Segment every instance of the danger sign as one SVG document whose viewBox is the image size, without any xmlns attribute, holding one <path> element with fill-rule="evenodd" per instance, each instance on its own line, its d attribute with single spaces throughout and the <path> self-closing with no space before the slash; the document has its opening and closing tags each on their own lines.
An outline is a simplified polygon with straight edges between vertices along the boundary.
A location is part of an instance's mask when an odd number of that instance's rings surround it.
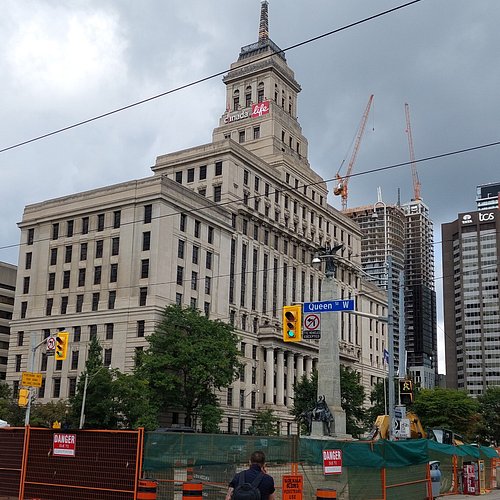
<svg viewBox="0 0 500 500">
<path fill-rule="evenodd" d="M 55 433 L 53 436 L 53 456 L 69 456 L 74 457 L 76 449 L 76 434 L 69 434 Z"/>
<path fill-rule="evenodd" d="M 342 450 L 323 450 L 323 456 L 324 474 L 342 474 Z"/>
<path fill-rule="evenodd" d="M 282 500 L 303 500 L 303 476 L 298 474 L 295 475 L 287 475 L 283 476 L 282 481 Z"/>
</svg>

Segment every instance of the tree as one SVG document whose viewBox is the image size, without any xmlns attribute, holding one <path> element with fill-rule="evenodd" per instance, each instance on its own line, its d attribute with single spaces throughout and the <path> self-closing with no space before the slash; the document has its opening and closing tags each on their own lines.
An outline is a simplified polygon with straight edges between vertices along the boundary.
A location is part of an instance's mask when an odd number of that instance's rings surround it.
<svg viewBox="0 0 500 500">
<path fill-rule="evenodd" d="M 249 429 L 249 433 L 251 434 L 263 436 L 273 436 L 277 435 L 277 428 L 278 418 L 274 414 L 273 410 L 268 409 L 266 410 L 262 410 L 258 412 L 256 418 L 255 425 Z"/>
<path fill-rule="evenodd" d="M 468 438 L 475 438 L 479 406 L 477 401 L 472 398 L 464 391 L 449 389 L 435 388 L 437 389 L 422 389 L 417 392 L 415 400 L 412 406 L 412 410 L 417 414 L 424 428 L 436 428 L 440 427 L 449 429 Z"/>
<path fill-rule="evenodd" d="M 25 409 L 18 406 L 17 399 L 13 397 L 11 389 L 8 384 L 4 382 L 0 382 L 0 419 L 8 422 L 12 426 L 20 426 L 24 425 Z"/>
<path fill-rule="evenodd" d="M 31 408 L 30 423 L 33 426 L 46 427 L 51 428 L 54 422 L 64 423 L 67 419 L 67 414 L 69 409 L 67 401 L 63 400 L 59 400 L 55 402 L 49 402 L 44 404 L 38 403 L 33 404 Z"/>
<path fill-rule="evenodd" d="M 342 365 L 341 364 L 340 371 L 341 401 L 342 407 L 346 413 L 346 432 L 354 436 L 358 436 L 363 432 L 364 428 L 363 421 L 365 414 L 363 406 L 364 402 L 364 389 L 360 382 L 360 375 L 355 371 Z M 318 380 L 318 374 L 315 369 L 309 379 L 306 375 L 294 385 L 294 405 L 291 412 L 297 420 L 301 414 L 309 410 L 313 409 L 317 402 Z M 307 426 L 302 423 L 302 430 L 307 433 Z"/>
<path fill-rule="evenodd" d="M 366 410 L 365 419 L 366 426 L 371 429 L 377 417 L 377 416 L 386 414 L 386 408 L 385 399 L 388 389 L 388 379 L 385 380 L 376 384 L 373 388 L 370 394 L 370 401 L 372 404 L 372 406 Z M 385 385 L 385 392 L 384 389 L 384 383 Z"/>
<path fill-rule="evenodd" d="M 200 408 L 199 416 L 201 421 L 202 432 L 207 433 L 219 433 L 219 426 L 223 416 L 223 411 L 218 405 L 214 404 L 207 404 Z"/>
<path fill-rule="evenodd" d="M 201 315 L 199 311 L 192 309 L 185 309 L 173 304 L 164 310 L 162 319 L 153 333 L 148 337 L 149 347 L 142 356 L 140 365 L 137 369 L 137 374 L 147 381 L 161 410 L 181 409 L 185 414 L 185 425 L 192 426 L 194 416 L 204 405 L 213 403 L 212 396 L 216 390 L 228 387 L 237 377 L 241 366 L 238 360 L 239 352 L 237 348 L 238 338 L 232 326 L 218 320 L 213 321 Z"/>
<path fill-rule="evenodd" d="M 483 443 L 488 444 L 500 445 L 500 387 L 488 387 L 484 393 L 478 397 L 479 411 L 481 418 L 479 426 L 479 433 L 480 439 Z"/>
<path fill-rule="evenodd" d="M 354 437 L 359 437 L 365 430 L 364 425 L 365 411 L 363 406 L 365 397 L 364 388 L 360 382 L 361 375 L 351 368 L 340 365 L 341 404 L 346 414 L 346 432 Z"/>
<path fill-rule="evenodd" d="M 301 416 L 306 412 L 314 408 L 317 401 L 318 373 L 317 370 L 314 369 L 310 377 L 304 374 L 301 379 L 296 381 L 294 384 L 294 393 L 293 406 L 291 412 L 297 422 L 299 421 Z M 301 420 L 300 427 L 301 425 L 301 433 L 306 434 L 308 433 L 308 428 L 307 423 Z"/>
<path fill-rule="evenodd" d="M 74 427 L 78 427 L 80 419 L 81 410 L 83 402 L 83 395 L 85 391 L 85 380 L 87 377 L 87 387 L 84 412 L 85 416 L 84 427 L 89 428 L 113 429 L 117 427 L 118 421 L 117 409 L 114 398 L 113 389 L 113 377 L 118 375 L 118 370 L 110 370 L 103 365 L 102 354 L 102 348 L 97 337 L 93 337 L 89 345 L 89 352 L 84 371 L 80 375 L 77 385 L 77 393 L 69 400 L 71 407 L 70 416 L 69 414 L 70 424 Z"/>
</svg>

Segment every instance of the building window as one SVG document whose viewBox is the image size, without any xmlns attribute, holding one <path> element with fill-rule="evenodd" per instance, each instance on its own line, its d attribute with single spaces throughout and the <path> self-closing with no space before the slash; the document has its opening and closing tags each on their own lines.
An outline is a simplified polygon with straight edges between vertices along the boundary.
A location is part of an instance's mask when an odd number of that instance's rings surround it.
<svg viewBox="0 0 500 500">
<path fill-rule="evenodd" d="M 140 288 L 139 301 L 139 306 L 146 306 L 147 298 L 147 294 L 148 290 L 147 287 L 142 287 Z"/>
<path fill-rule="evenodd" d="M 144 337 L 145 333 L 145 320 L 138 320 L 137 323 L 137 337 Z"/>
<path fill-rule="evenodd" d="M 207 277 L 209 276 L 205 277 L 205 294 L 211 294 L 211 277 Z"/>
<path fill-rule="evenodd" d="M 76 298 L 76 313 L 78 313 L 82 312 L 84 299 L 84 295 L 83 294 L 79 294 Z"/>
<path fill-rule="evenodd" d="M 149 251 L 150 249 L 151 232 L 149 231 L 145 232 L 143 232 L 143 236 L 142 249 L 144 251 Z"/>
<path fill-rule="evenodd" d="M 96 243 L 96 249 L 95 258 L 102 258 L 103 254 L 103 240 L 97 240 Z"/>
<path fill-rule="evenodd" d="M 113 339 L 114 331 L 114 324 L 112 323 L 108 323 L 105 325 L 105 329 L 106 333 L 105 336 L 106 340 L 111 340 Z"/>
<path fill-rule="evenodd" d="M 52 240 L 57 240 L 59 236 L 59 223 L 54 223 L 52 226 Z"/>
<path fill-rule="evenodd" d="M 243 182 L 245 186 L 248 186 L 249 180 L 249 171 L 245 169 L 243 175 Z"/>
<path fill-rule="evenodd" d="M 215 162 L 215 176 L 219 176 L 222 175 L 222 161 L 219 161 Z"/>
<path fill-rule="evenodd" d="M 68 397 L 74 397 L 76 394 L 77 379 L 73 377 L 72 377 L 68 379 L 69 384 L 68 387 Z"/>
<path fill-rule="evenodd" d="M 264 89 L 259 89 L 257 94 L 258 102 L 260 103 L 264 101 Z"/>
<path fill-rule="evenodd" d="M 73 342 L 77 343 L 81 341 L 81 326 L 74 326 L 73 329 Z"/>
<path fill-rule="evenodd" d="M 108 309 L 112 310 L 115 308 L 116 296 L 116 291 L 114 290 L 110 291 L 109 290 L 108 301 Z"/>
<path fill-rule="evenodd" d="M 183 180 L 183 173 L 182 171 L 179 171 L 175 172 L 175 181 L 178 183 L 182 184 Z"/>
<path fill-rule="evenodd" d="M 199 175 L 199 179 L 201 180 L 205 180 L 207 175 L 207 166 L 205 165 L 201 166 L 200 165 Z"/>
<path fill-rule="evenodd" d="M 208 251 L 206 253 L 206 268 L 208 269 L 212 269 L 212 267 L 213 253 Z"/>
<path fill-rule="evenodd" d="M 181 306 L 182 304 L 182 297 L 183 297 L 181 293 L 176 293 L 176 304 L 177 306 Z"/>
<path fill-rule="evenodd" d="M 253 128 L 253 139 L 255 140 L 260 138 L 260 126 L 259 128 L 258 126 Z"/>
<path fill-rule="evenodd" d="M 191 289 L 193 290 L 197 290 L 198 277 L 198 273 L 194 271 L 192 271 L 191 284 Z"/>
<path fill-rule="evenodd" d="M 27 245 L 32 245 L 34 241 L 34 230 L 35 229 L 32 228 L 28 229 L 27 238 Z"/>
<path fill-rule="evenodd" d="M 183 279 L 184 269 L 182 266 L 177 266 L 177 272 L 176 281 L 177 285 L 183 285 L 184 277 Z"/>
<path fill-rule="evenodd" d="M 251 93 L 249 92 L 248 91 L 245 95 L 245 107 L 250 107 L 251 103 Z"/>
<path fill-rule="evenodd" d="M 94 271 L 94 285 L 97 285 L 101 283 L 102 266 L 95 266 Z"/>
<path fill-rule="evenodd" d="M 30 281 L 30 277 L 24 277 L 23 284 L 23 294 L 27 294 L 29 293 Z"/>
<path fill-rule="evenodd" d="M 120 238 L 119 237 L 115 237 L 113 238 L 112 239 L 112 251 L 111 255 L 114 256 L 118 255 L 119 253 Z"/>
<path fill-rule="evenodd" d="M 80 260 L 86 260 L 87 258 L 88 243 L 84 242 L 86 243 L 82 243 L 80 247 Z"/>
<path fill-rule="evenodd" d="M 204 313 L 207 318 L 209 318 L 210 314 L 210 303 L 208 302 L 204 302 Z"/>
<path fill-rule="evenodd" d="M 143 279 L 148 278 L 149 274 L 149 259 L 142 259 L 141 262 L 141 279 Z"/>
<path fill-rule="evenodd" d="M 213 189 L 214 195 L 213 194 L 214 199 L 214 202 L 220 202 L 221 200 L 221 198 L 222 186 L 218 185 L 220 186 L 214 186 L 214 191 Z"/>
<path fill-rule="evenodd" d="M 206 197 L 206 190 L 207 192 L 206 188 L 202 188 L 198 189 L 198 194 L 204 197 Z"/>
<path fill-rule="evenodd" d="M 78 368 L 79 355 L 79 351 L 77 350 L 73 351 L 72 350 L 71 363 L 71 370 L 77 370 Z"/>
<path fill-rule="evenodd" d="M 144 223 L 151 223 L 152 219 L 152 205 L 150 204 L 144 206 Z"/>
<path fill-rule="evenodd" d="M 195 220 L 194 229 L 194 235 L 196 238 L 200 238 L 200 235 L 201 225 L 200 221 Z"/>
<path fill-rule="evenodd" d="M 184 259 L 185 253 L 185 241 L 181 240 L 179 240 L 178 243 L 178 258 L 180 259 Z"/>
<path fill-rule="evenodd" d="M 82 234 L 88 234 L 89 230 L 89 217 L 83 217 L 82 220 Z"/>
<path fill-rule="evenodd" d="M 46 316 L 51 316 L 53 305 L 53 298 L 47 298 L 46 303 Z"/>
<path fill-rule="evenodd" d="M 101 232 L 102 231 L 104 230 L 105 222 L 105 218 L 104 214 L 98 214 L 97 219 L 97 231 Z"/>
<path fill-rule="evenodd" d="M 94 325 L 89 325 L 89 340 L 93 340 L 92 339 L 97 337 L 97 325 L 93 324 Z"/>
<path fill-rule="evenodd" d="M 27 270 L 31 269 L 32 261 L 32 254 L 31 252 L 27 252 L 25 256 L 25 269 Z"/>
<path fill-rule="evenodd" d="M 245 141 L 245 131 L 243 130 L 241 131 L 239 131 L 238 137 L 239 143 L 244 143 Z"/>
<path fill-rule="evenodd" d="M 119 211 L 114 211 L 113 216 L 113 228 L 119 228 L 121 224 L 121 211 L 117 210 Z"/>
<path fill-rule="evenodd" d="M 208 243 L 213 244 L 214 240 L 214 228 L 210 226 L 208 228 Z"/>
<path fill-rule="evenodd" d="M 17 346 L 23 346 L 24 336 L 24 331 L 19 331 L 17 334 Z"/>
<path fill-rule="evenodd" d="M 100 298 L 100 293 L 98 292 L 96 292 L 92 294 L 92 311 L 98 311 L 99 302 Z"/>
<path fill-rule="evenodd" d="M 68 296 L 64 296 L 62 297 L 61 298 L 61 315 L 63 315 L 67 313 L 68 301 Z"/>
<path fill-rule="evenodd" d="M 16 355 L 15 360 L 15 371 L 20 373 L 21 369 L 22 355 Z"/>
<path fill-rule="evenodd" d="M 60 396 L 61 383 L 61 379 L 59 378 L 54 378 L 53 381 L 53 398 L 59 398 Z"/>
<path fill-rule="evenodd" d="M 185 232 L 186 230 L 187 216 L 184 214 L 180 214 L 180 223 L 179 228 L 180 226 L 180 231 Z"/>
<path fill-rule="evenodd" d="M 195 169 L 193 168 L 189 168 L 187 171 L 187 182 L 190 183 L 194 182 L 194 177 Z"/>
<path fill-rule="evenodd" d="M 69 270 L 63 272 L 63 283 L 62 288 L 65 289 L 69 288 L 70 286 L 70 272 Z"/>
<path fill-rule="evenodd" d="M 104 357 L 103 362 L 104 366 L 108 367 L 111 365 L 112 355 L 112 349 L 110 348 L 106 349 L 104 349 Z"/>
<path fill-rule="evenodd" d="M 112 283 L 117 282 L 118 270 L 118 264 L 116 263 L 110 265 L 110 282 Z"/>
<path fill-rule="evenodd" d="M 40 371 L 46 371 L 47 369 L 47 365 L 48 357 L 46 353 L 42 353 L 41 356 L 41 360 Z"/>
<path fill-rule="evenodd" d="M 69 220 L 68 222 L 67 220 L 67 237 L 72 237 L 74 233 L 74 222 L 73 220 Z"/>
<path fill-rule="evenodd" d="M 227 397 L 226 402 L 227 406 L 232 406 L 233 404 L 233 390 L 230 386 L 227 390 Z"/>
<path fill-rule="evenodd" d="M 58 249 L 57 248 L 53 248 L 51 249 L 50 260 L 50 265 L 56 265 L 57 263 L 57 253 Z"/>
<path fill-rule="evenodd" d="M 192 261 L 194 264 L 198 264 L 199 262 L 199 247 L 194 245 L 193 244 L 192 253 Z"/>
<path fill-rule="evenodd" d="M 72 259 L 72 246 L 66 246 L 65 249 L 65 263 L 70 263 Z"/>
<path fill-rule="evenodd" d="M 197 299 L 195 298 L 191 298 L 190 301 L 190 305 L 191 309 L 197 309 Z"/>
</svg>

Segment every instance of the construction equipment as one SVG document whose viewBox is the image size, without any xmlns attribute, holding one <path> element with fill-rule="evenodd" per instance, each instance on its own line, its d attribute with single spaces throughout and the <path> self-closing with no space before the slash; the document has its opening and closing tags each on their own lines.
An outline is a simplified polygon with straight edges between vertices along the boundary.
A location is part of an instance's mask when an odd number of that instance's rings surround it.
<svg viewBox="0 0 500 500">
<path fill-rule="evenodd" d="M 389 415 L 379 415 L 376 420 L 369 436 L 369 440 L 384 439 L 389 439 L 390 429 L 389 430 L 390 420 Z M 427 434 L 424 429 L 417 415 L 411 412 L 407 412 L 405 418 L 409 420 L 410 426 L 410 438 L 415 439 L 426 438 Z"/>
<path fill-rule="evenodd" d="M 344 162 L 343 161 L 336 175 L 336 179 L 337 183 L 332 192 L 337 196 L 341 196 L 342 202 L 342 210 L 347 209 L 348 188 L 348 184 L 359 149 L 366 125 L 368 117 L 374 96 L 373 93 L 370 97 L 359 126 L 356 136 L 356 138 L 352 153 L 345 176 L 341 177 L 339 173 Z"/>
<path fill-rule="evenodd" d="M 406 134 L 407 134 L 409 150 L 413 181 L 414 201 L 417 201 L 421 199 L 420 194 L 421 186 L 416 166 L 414 150 L 412 132 L 411 127 L 409 105 L 405 103 L 406 129 Z"/>
</svg>

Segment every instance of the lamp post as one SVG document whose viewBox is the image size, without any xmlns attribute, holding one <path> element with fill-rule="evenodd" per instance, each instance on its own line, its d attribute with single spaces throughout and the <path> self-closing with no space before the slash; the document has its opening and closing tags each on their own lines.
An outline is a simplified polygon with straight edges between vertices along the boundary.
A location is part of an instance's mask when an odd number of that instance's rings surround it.
<svg viewBox="0 0 500 500">
<path fill-rule="evenodd" d="M 252 395 L 253 391 L 252 391 L 246 395 L 245 396 L 243 392 L 243 398 L 241 392 L 240 394 L 240 398 L 238 416 L 238 435 L 241 435 L 242 431 L 241 418 L 242 408 L 244 405 L 245 400 L 250 396 Z M 260 391 L 258 390 L 254 393 L 258 394 Z"/>
<path fill-rule="evenodd" d="M 109 369 L 109 367 L 103 366 L 101 366 L 98 370 L 94 372 L 92 376 L 89 381 L 88 371 L 87 370 L 85 374 L 84 387 L 80 416 L 79 429 L 83 429 L 84 424 L 85 420 L 85 409 L 87 390 L 88 385 L 90 384 L 95 377 L 101 370 L 105 368 Z"/>
<path fill-rule="evenodd" d="M 331 435 L 338 437 L 346 437 L 346 415 L 341 405 L 340 374 L 339 349 L 339 314 L 335 313 L 322 314 L 321 323 L 322 334 L 319 343 L 318 380 L 318 399 L 323 397 L 333 417 L 333 431 Z M 335 279 L 336 261 L 336 252 L 341 249 L 343 245 L 320 248 L 312 263 L 317 264 L 325 260 L 325 278 L 321 284 L 322 298 L 337 300 L 337 284 Z M 323 422 L 312 420 L 311 436 L 326 436 Z"/>
</svg>

